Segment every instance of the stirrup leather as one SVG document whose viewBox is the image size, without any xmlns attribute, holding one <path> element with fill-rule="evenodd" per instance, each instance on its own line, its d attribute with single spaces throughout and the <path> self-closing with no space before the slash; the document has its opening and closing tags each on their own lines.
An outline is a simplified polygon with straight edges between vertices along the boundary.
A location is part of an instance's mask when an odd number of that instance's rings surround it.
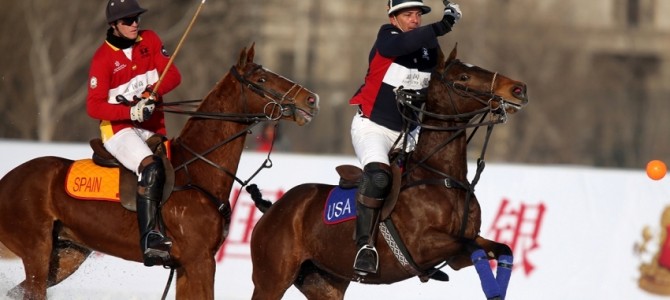
<svg viewBox="0 0 670 300">
<path fill-rule="evenodd" d="M 379 264 L 379 258 L 378 253 L 375 247 L 371 245 L 363 245 L 357 252 L 353 268 L 358 275 L 364 276 L 370 273 L 377 273 L 378 268 Z M 364 251 L 370 251 L 374 256 L 374 269 L 367 269 L 359 264 L 359 260 L 360 256 Z"/>
</svg>

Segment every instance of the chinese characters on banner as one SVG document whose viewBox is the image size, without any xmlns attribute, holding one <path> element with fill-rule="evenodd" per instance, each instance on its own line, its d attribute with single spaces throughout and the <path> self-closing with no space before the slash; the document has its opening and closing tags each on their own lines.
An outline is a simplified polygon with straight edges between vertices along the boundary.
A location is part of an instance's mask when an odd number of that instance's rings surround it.
<svg viewBox="0 0 670 300">
<path fill-rule="evenodd" d="M 544 214 L 546 210 L 544 203 L 532 204 L 528 204 L 521 202 L 513 205 L 513 203 L 504 197 L 500 203 L 499 208 L 490 228 L 488 237 L 498 242 L 507 244 L 512 250 L 515 258 L 514 265 L 515 268 L 521 266 L 525 275 L 530 275 L 535 267 L 529 255 L 534 251 L 539 249 L 540 245 L 539 240 Z"/>
</svg>

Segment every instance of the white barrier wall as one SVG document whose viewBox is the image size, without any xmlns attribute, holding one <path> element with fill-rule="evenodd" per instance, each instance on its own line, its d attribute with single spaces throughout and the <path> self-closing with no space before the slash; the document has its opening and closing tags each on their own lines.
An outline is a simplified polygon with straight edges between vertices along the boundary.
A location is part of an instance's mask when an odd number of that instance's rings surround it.
<svg viewBox="0 0 670 300">
<path fill-rule="evenodd" d="M 488 164 L 476 189 L 482 208 L 482 235 L 509 244 L 514 250 L 515 264 L 507 299 L 670 299 L 670 283 L 659 288 L 641 288 L 638 281 L 644 273 L 655 280 L 670 282 L 670 266 L 661 266 L 655 257 L 670 254 L 670 250 L 660 251 L 665 238 L 662 234 L 670 222 L 670 186 L 666 180 L 652 181 L 641 171 L 628 171 L 560 166 L 540 166 Z M 96 253 L 75 275 L 48 291 L 51 299 L 159 299 L 169 272 L 158 267 L 147 268 L 139 264 Z M 249 299 L 252 289 L 248 242 L 253 225 L 262 214 L 254 208 L 249 196 L 243 191 L 236 202 L 229 238 L 217 255 L 216 299 Z M 273 168 L 262 171 L 252 182 L 257 184 L 266 198 L 273 201 L 285 191 L 296 185 L 307 182 L 336 183 L 338 179 L 333 167 L 342 164 L 358 164 L 354 157 L 271 154 Z M 392 285 L 372 286 L 353 283 L 349 289 L 346 299 L 363 299 L 375 294 L 375 298 L 394 299 L 484 299 L 474 268 L 467 268 L 457 272 L 447 268 L 443 269 L 450 275 L 452 281 L 422 283 L 414 278 Z M 76 159 L 90 157 L 88 145 L 47 144 L 0 141 L 0 175 L 32 157 L 53 155 Z M 23 279 L 23 270 L 19 260 L 13 259 L 0 259 L 0 298 Z M 238 176 L 245 181 L 263 162 L 267 155 L 244 152 Z M 283 299 L 305 299 L 293 287 Z M 233 198 L 239 193 L 239 186 L 235 186 Z M 639 251 L 642 244 L 647 251 Z"/>
</svg>

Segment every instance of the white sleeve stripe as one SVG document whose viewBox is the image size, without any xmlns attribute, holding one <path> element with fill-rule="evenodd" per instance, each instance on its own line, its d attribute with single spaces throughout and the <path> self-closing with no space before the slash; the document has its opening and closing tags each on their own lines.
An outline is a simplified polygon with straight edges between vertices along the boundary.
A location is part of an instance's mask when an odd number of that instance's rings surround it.
<svg viewBox="0 0 670 300">
<path fill-rule="evenodd" d="M 144 74 L 140 74 L 131 79 L 127 82 L 116 87 L 111 89 L 108 94 L 108 103 L 114 104 L 118 103 L 116 99 L 117 95 L 122 95 L 128 100 L 132 101 L 133 96 L 140 96 L 147 86 L 153 84 L 157 82 L 159 78 L 158 71 L 154 69 Z"/>
<path fill-rule="evenodd" d="M 410 69 L 396 63 L 392 63 L 386 73 L 383 79 L 383 82 L 390 85 L 394 87 L 402 86 L 407 89 L 413 89 L 417 90 L 422 89 L 428 87 L 428 83 L 430 79 L 431 74 L 428 72 L 422 72 L 416 69 Z"/>
</svg>

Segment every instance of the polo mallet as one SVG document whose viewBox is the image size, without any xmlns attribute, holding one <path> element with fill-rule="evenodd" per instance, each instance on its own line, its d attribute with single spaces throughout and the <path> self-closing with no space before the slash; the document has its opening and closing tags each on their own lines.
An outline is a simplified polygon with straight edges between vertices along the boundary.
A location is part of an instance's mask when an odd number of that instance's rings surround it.
<svg viewBox="0 0 670 300">
<path fill-rule="evenodd" d="M 177 45 L 175 49 L 174 53 L 170 58 L 164 70 L 156 83 L 153 88 L 153 91 L 151 92 L 152 96 L 156 93 L 168 70 L 171 66 L 181 47 L 186 37 L 190 31 L 206 0 L 202 0 L 185 31 Z"/>
</svg>

